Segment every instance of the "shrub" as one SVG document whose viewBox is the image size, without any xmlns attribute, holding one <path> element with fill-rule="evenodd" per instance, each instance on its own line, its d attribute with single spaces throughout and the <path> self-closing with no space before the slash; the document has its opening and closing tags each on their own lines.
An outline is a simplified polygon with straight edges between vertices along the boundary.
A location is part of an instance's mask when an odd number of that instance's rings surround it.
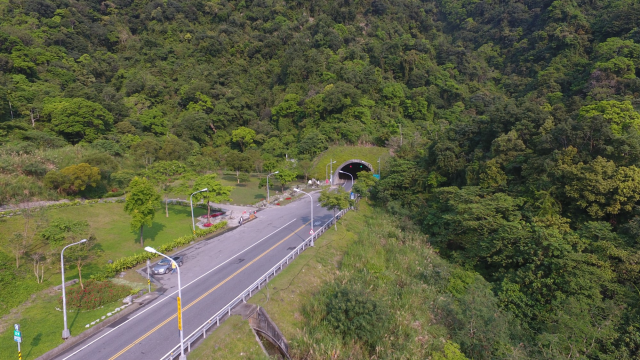
<svg viewBox="0 0 640 360">
<path fill-rule="evenodd" d="M 377 301 L 372 295 L 349 285 L 340 285 L 332 291 L 328 292 L 325 299 L 325 321 L 335 332 L 339 334 L 346 340 L 356 340 L 361 341 L 366 344 L 373 350 L 385 332 L 387 321 L 387 312 L 382 302 Z"/>
<path fill-rule="evenodd" d="M 67 305 L 72 308 L 87 310 L 92 310 L 125 297 L 129 295 L 131 290 L 128 286 L 115 284 L 109 281 L 101 281 L 89 280 L 84 283 L 84 289 L 79 286 L 71 287 L 66 290 L 66 295 Z M 62 297 L 60 297 L 59 302 L 60 306 L 62 306 Z"/>
</svg>

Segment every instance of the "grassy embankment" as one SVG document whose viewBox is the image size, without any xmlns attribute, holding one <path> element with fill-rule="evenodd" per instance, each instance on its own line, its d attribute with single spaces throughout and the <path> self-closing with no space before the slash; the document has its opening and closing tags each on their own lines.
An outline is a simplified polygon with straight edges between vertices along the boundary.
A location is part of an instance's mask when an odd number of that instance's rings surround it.
<svg viewBox="0 0 640 360">
<path fill-rule="evenodd" d="M 374 167 L 374 172 L 378 173 L 378 158 L 382 159 L 380 164 L 384 165 L 385 160 L 390 157 L 389 150 L 390 149 L 378 147 L 366 147 L 344 146 L 334 146 L 321 153 L 313 162 L 314 166 L 310 174 L 310 178 L 314 178 L 318 180 L 325 180 L 326 170 L 331 168 L 325 166 L 330 163 L 332 158 L 337 163 L 333 164 L 333 172 L 342 164 L 347 161 L 355 159 L 366 161 Z"/>
<path fill-rule="evenodd" d="M 444 261 L 428 244 L 425 236 L 413 231 L 410 226 L 361 201 L 360 210 L 350 212 L 338 223 L 338 231 L 329 231 L 316 242 L 316 247 L 306 251 L 295 261 L 249 301 L 264 308 L 289 341 L 292 357 L 296 359 L 362 359 L 391 357 L 402 358 L 465 359 L 460 348 L 471 357 L 484 358 L 481 353 L 487 349 L 501 348 L 517 357 L 523 354 L 510 334 L 516 332 L 508 316 L 501 312 L 487 282 L 476 274 L 465 271 Z M 228 349 L 250 348 L 256 342 L 252 338 L 237 336 L 233 331 L 245 330 L 234 322 L 230 325 L 225 323 L 200 345 L 199 354 L 208 354 L 209 358 L 231 356 L 215 346 L 223 342 Z M 336 316 L 342 315 L 334 309 L 348 309 L 351 305 L 344 299 L 349 298 L 363 307 L 349 310 L 361 311 L 352 322 L 346 320 L 335 322 Z M 377 314 L 368 318 L 367 312 Z"/>
</svg>

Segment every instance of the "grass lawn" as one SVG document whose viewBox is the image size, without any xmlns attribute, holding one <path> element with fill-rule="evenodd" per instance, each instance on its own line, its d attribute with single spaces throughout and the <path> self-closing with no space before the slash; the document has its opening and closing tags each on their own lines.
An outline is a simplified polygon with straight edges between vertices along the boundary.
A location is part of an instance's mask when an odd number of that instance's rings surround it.
<svg viewBox="0 0 640 360">
<path fill-rule="evenodd" d="M 382 167 L 384 165 L 384 161 L 390 157 L 389 149 L 378 147 L 365 147 L 343 146 L 334 146 L 321 153 L 314 161 L 314 166 L 309 176 L 319 180 L 325 180 L 326 171 L 331 169 L 325 165 L 330 163 L 332 158 L 336 162 L 333 166 L 333 171 L 335 172 L 338 166 L 349 160 L 357 159 L 365 161 L 372 165 L 376 174 L 378 171 L 378 158 L 381 158 Z"/>
<path fill-rule="evenodd" d="M 77 220 L 86 220 L 90 227 L 90 231 L 98 238 L 97 249 L 101 251 L 92 263 L 83 267 L 83 278 L 87 278 L 106 264 L 108 260 L 115 260 L 121 257 L 131 255 L 142 250 L 138 231 L 130 231 L 130 216 L 124 212 L 124 203 L 101 203 L 81 206 L 46 210 L 45 216 L 52 220 L 58 218 Z M 190 207 L 178 206 L 169 206 L 169 218 L 165 217 L 165 208 L 158 209 L 152 226 L 144 229 L 145 246 L 157 247 L 169 242 L 174 239 L 191 233 L 191 212 Z M 24 228 L 24 219 L 19 216 L 8 218 L 3 218 L 0 223 L 0 250 L 10 255 L 11 253 L 6 246 L 6 242 L 13 233 Z M 46 269 L 45 274 L 45 279 L 50 279 L 52 285 L 60 284 L 61 280 L 59 276 L 49 276 L 54 273 L 59 275 L 59 269 Z M 67 281 L 77 277 L 77 270 L 70 268 L 65 273 Z M 206 209 L 194 208 L 195 217 L 206 214 Z M 27 259 L 22 260 L 26 262 L 25 266 L 31 266 Z"/>
<path fill-rule="evenodd" d="M 252 175 L 249 182 L 238 184 L 235 176 L 231 175 L 218 175 L 218 180 L 225 186 L 232 186 L 233 188 L 230 196 L 232 200 L 228 203 L 240 205 L 252 205 L 267 197 L 267 193 L 266 186 L 259 190 L 258 186 L 260 179 Z M 271 181 L 273 177 L 270 177 L 270 183 Z"/>
<path fill-rule="evenodd" d="M 198 347 L 188 354 L 188 359 L 193 360 L 208 360 L 212 359 L 221 360 L 249 359 L 253 360 L 262 359 L 268 359 L 260 347 L 247 321 L 243 320 L 241 316 L 235 315 L 226 320 L 222 325 L 208 336 Z"/>
<path fill-rule="evenodd" d="M 21 348 L 23 359 L 34 359 L 59 345 L 63 342 L 61 338 L 63 327 L 63 312 L 55 309 L 60 307 L 58 300 L 61 295 L 60 291 L 37 294 L 31 305 L 22 310 L 18 322 L 21 326 L 22 340 Z M 73 336 L 77 335 L 86 330 L 85 326 L 98 319 L 122 305 L 121 300 L 106 305 L 102 308 L 89 311 L 67 310 L 67 318 L 70 331 Z M 17 345 L 13 340 L 13 328 L 11 325 L 7 330 L 0 334 L 0 358 L 4 359 L 17 358 Z"/>
</svg>

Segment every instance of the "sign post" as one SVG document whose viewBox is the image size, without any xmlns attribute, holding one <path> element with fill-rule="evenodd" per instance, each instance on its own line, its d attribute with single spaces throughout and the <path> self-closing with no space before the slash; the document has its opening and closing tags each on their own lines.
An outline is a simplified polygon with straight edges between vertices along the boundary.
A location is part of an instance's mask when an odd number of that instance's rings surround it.
<svg viewBox="0 0 640 360">
<path fill-rule="evenodd" d="M 15 324 L 14 327 L 14 341 L 16 341 L 18 346 L 18 359 L 21 360 L 22 360 L 20 345 L 22 341 L 22 338 L 19 324 Z"/>
<path fill-rule="evenodd" d="M 150 261 L 151 260 L 147 259 L 147 267 L 148 283 L 148 293 L 150 293 Z"/>
<path fill-rule="evenodd" d="M 179 297 L 177 297 L 178 319 L 178 328 L 181 332 L 182 328 L 182 319 L 181 302 L 181 298 Z"/>
</svg>

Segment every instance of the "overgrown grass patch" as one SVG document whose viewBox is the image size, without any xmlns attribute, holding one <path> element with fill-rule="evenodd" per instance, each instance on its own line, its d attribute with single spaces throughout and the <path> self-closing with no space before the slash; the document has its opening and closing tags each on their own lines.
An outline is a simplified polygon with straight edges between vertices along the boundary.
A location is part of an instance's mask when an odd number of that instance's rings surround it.
<svg viewBox="0 0 640 360">
<path fill-rule="evenodd" d="M 264 353 L 260 347 L 247 321 L 236 315 L 229 318 L 217 329 L 209 335 L 198 347 L 188 354 L 189 360 L 226 360 L 247 359 L 256 360 L 269 359 Z"/>
</svg>

